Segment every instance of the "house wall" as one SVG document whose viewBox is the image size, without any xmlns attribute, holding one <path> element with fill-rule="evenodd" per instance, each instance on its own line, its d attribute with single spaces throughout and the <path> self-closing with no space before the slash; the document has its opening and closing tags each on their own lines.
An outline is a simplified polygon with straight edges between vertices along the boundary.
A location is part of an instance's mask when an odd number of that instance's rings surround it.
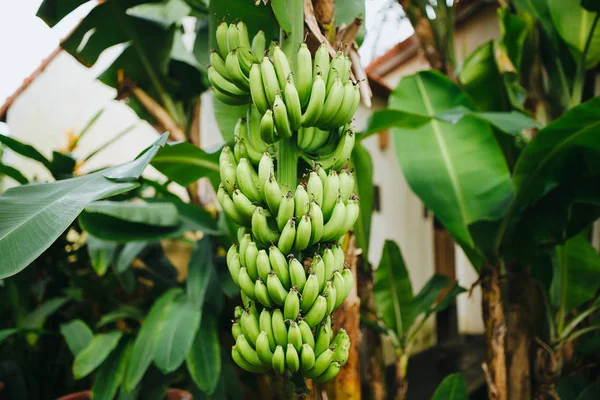
<svg viewBox="0 0 600 400">
<path fill-rule="evenodd" d="M 489 41 L 500 37 L 500 32 L 495 4 L 490 4 L 478 10 L 458 26 L 455 32 L 455 50 L 457 59 L 459 63 L 467 56 L 478 47 Z M 457 297 L 458 328 L 461 334 L 476 334 L 485 332 L 481 315 L 481 292 L 478 286 L 470 297 L 464 295 Z M 421 70 L 429 69 L 429 65 L 420 50 L 415 56 L 407 60 L 384 76 L 382 78 L 389 87 L 395 88 L 402 77 L 413 74 Z M 477 281 L 477 275 L 463 251 L 456 245 L 455 258 L 457 280 L 462 286 L 468 288 Z M 416 215 L 420 210 L 415 203 L 412 213 Z M 411 232 L 413 232 L 413 226 L 407 224 Z M 428 243 L 434 242 L 431 237 Z"/>
</svg>

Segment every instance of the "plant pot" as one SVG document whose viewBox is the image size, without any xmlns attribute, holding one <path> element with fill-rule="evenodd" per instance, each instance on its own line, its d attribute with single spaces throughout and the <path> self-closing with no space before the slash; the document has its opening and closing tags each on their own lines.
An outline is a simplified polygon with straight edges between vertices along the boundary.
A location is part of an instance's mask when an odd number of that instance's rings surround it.
<svg viewBox="0 0 600 400">
<path fill-rule="evenodd" d="M 193 398 L 190 392 L 180 389 L 168 389 L 165 400 L 192 400 Z M 56 400 L 91 400 L 92 391 L 83 391 L 71 394 L 61 397 Z"/>
</svg>

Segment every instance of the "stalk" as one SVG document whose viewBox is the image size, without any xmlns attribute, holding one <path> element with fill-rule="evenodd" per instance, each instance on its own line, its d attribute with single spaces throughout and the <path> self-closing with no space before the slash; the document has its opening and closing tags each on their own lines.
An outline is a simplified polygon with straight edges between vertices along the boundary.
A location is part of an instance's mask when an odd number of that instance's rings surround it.
<svg viewBox="0 0 600 400">
<path fill-rule="evenodd" d="M 290 64 L 291 68 L 294 74 L 297 70 L 296 52 L 303 41 L 304 33 L 304 25 L 303 2 L 299 0 L 287 0 L 287 7 L 292 27 L 292 33 L 288 36 L 282 30 L 280 36 L 280 45 Z M 291 191 L 296 188 L 297 178 L 298 150 L 295 143 L 295 135 L 288 139 L 284 139 L 280 140 L 278 148 L 278 180 L 281 185 L 287 185 Z"/>
</svg>

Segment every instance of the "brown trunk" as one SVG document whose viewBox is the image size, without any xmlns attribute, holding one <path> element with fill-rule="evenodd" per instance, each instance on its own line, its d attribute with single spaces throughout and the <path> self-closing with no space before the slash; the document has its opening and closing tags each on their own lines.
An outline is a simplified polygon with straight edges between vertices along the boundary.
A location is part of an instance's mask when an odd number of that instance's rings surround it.
<svg viewBox="0 0 600 400">
<path fill-rule="evenodd" d="M 508 376 L 508 398 L 528 400 L 532 397 L 530 358 L 530 346 L 533 339 L 534 310 L 533 295 L 535 289 L 532 281 L 527 271 L 520 271 L 509 274 L 508 291 L 508 306 L 507 313 L 508 329 L 506 350 L 507 354 Z"/>
<path fill-rule="evenodd" d="M 345 301 L 333 314 L 334 334 L 343 327 L 347 332 L 351 342 L 349 356 L 347 363 L 341 370 L 335 379 L 325 385 L 329 400 L 361 400 L 360 372 L 359 353 L 360 331 L 360 306 L 361 302 L 358 296 L 356 283 L 358 256 L 353 232 L 350 232 L 347 237 L 346 261 L 354 276 L 354 287 Z"/>
<path fill-rule="evenodd" d="M 382 351 L 380 334 L 369 327 L 362 325 L 361 330 L 362 337 L 360 350 L 361 366 L 361 386 L 365 397 L 372 400 L 382 400 L 387 398 L 384 373 L 385 369 Z M 371 320 L 377 320 L 373 299 L 373 277 L 372 270 L 367 267 L 359 267 L 357 277 L 358 294 L 361 301 L 361 313 L 367 318 Z M 367 263 L 363 259 L 362 263 Z"/>
<path fill-rule="evenodd" d="M 506 325 L 502 300 L 502 295 L 500 279 L 500 264 L 494 265 L 485 265 L 481 272 L 482 296 L 482 313 L 485 326 L 485 330 L 487 353 L 487 363 L 484 368 L 488 384 L 488 392 L 490 400 L 507 400 L 507 377 L 505 343 L 506 339 Z"/>
<path fill-rule="evenodd" d="M 405 355 L 399 355 L 396 365 L 396 380 L 395 384 L 396 388 L 395 397 L 394 395 L 395 400 L 406 400 L 408 386 L 408 382 L 406 378 L 407 367 L 408 359 L 408 355 L 404 354 Z"/>
<path fill-rule="evenodd" d="M 319 22 L 323 27 L 325 32 L 324 33 L 328 40 L 332 43 L 334 42 L 335 32 L 335 0 L 313 0 L 313 5 L 316 17 Z"/>
</svg>

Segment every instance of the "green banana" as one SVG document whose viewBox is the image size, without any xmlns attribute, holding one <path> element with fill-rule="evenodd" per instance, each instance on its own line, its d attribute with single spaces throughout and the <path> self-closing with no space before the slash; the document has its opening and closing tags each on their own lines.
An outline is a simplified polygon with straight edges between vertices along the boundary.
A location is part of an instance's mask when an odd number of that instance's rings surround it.
<svg viewBox="0 0 600 400">
<path fill-rule="evenodd" d="M 232 335 L 235 341 L 239 335 L 243 334 L 242 330 L 238 322 L 233 322 L 232 327 Z"/>
<path fill-rule="evenodd" d="M 252 49 L 251 48 L 248 31 L 246 26 L 243 21 L 239 21 L 236 26 L 237 30 L 238 30 L 239 46 L 240 46 L 248 50 Z"/>
<path fill-rule="evenodd" d="M 332 213 L 338 197 L 340 188 L 340 184 L 339 177 L 336 171 L 332 169 L 329 173 L 325 182 L 324 187 L 323 203 L 321 208 L 324 216 L 324 220 L 328 220 Z"/>
<path fill-rule="evenodd" d="M 218 50 L 222 58 L 225 59 L 228 53 L 227 37 L 228 25 L 226 22 L 221 22 L 218 26 L 216 30 L 216 38 Z"/>
<path fill-rule="evenodd" d="M 285 354 L 282 345 L 278 345 L 274 353 L 272 360 L 272 366 L 274 370 L 275 371 L 281 375 L 284 375 L 286 368 Z"/>
<path fill-rule="evenodd" d="M 302 319 L 298 322 L 298 326 L 300 329 L 303 343 L 306 344 L 312 348 L 314 348 L 315 344 L 314 337 L 312 333 L 312 331 L 309 325 Z"/>
<path fill-rule="evenodd" d="M 278 79 L 273 65 L 268 57 L 264 57 L 261 65 L 260 63 L 262 80 L 264 89 L 269 106 L 273 105 L 275 98 L 280 89 Z"/>
<path fill-rule="evenodd" d="M 301 128 L 301 124 L 302 114 L 301 105 L 298 92 L 292 81 L 289 78 L 285 85 L 284 92 L 284 100 L 288 116 L 289 124 L 292 131 L 296 131 Z"/>
<path fill-rule="evenodd" d="M 291 80 L 293 85 L 293 79 L 291 69 L 288 61 L 284 53 L 279 46 L 274 46 L 271 55 L 273 59 L 273 63 L 276 73 L 279 84 L 279 89 L 283 90 L 288 80 Z"/>
<path fill-rule="evenodd" d="M 297 145 L 299 149 L 305 150 L 307 149 L 311 142 L 314 138 L 316 128 L 314 127 L 303 127 L 298 130 L 297 137 Z"/>
<path fill-rule="evenodd" d="M 267 109 L 264 114 L 261 120 L 260 127 L 260 133 L 261 139 L 267 143 L 275 143 L 278 139 L 277 133 L 275 132 L 275 128 L 274 124 L 273 113 L 271 109 Z"/>
<path fill-rule="evenodd" d="M 212 51 L 210 55 L 210 65 L 214 67 L 220 75 L 222 75 L 225 79 L 230 80 L 230 78 L 226 67 L 225 60 L 220 56 L 218 52 L 214 51 Z"/>
<path fill-rule="evenodd" d="M 282 138 L 287 139 L 292 136 L 292 132 L 289 119 L 288 114 L 287 108 L 280 95 L 276 94 L 274 99 L 273 106 L 273 115 L 274 119 L 275 127 L 278 133 Z"/>
<path fill-rule="evenodd" d="M 229 195 L 223 192 L 221 199 L 221 205 L 226 214 L 235 222 L 239 225 L 245 225 L 246 223 L 243 216 L 239 212 Z"/>
<path fill-rule="evenodd" d="M 339 372 L 341 368 L 341 364 L 339 362 L 333 361 L 329 366 L 325 372 L 314 379 L 316 382 L 321 383 L 325 383 L 329 381 L 335 377 Z"/>
<path fill-rule="evenodd" d="M 290 190 L 281 200 L 276 218 L 277 222 L 278 230 L 282 231 L 288 222 L 294 217 L 295 207 L 294 195 Z"/>
<path fill-rule="evenodd" d="M 343 83 L 344 82 L 350 79 L 350 75 L 351 67 L 352 64 L 351 61 L 348 56 L 344 55 L 344 67 L 341 78 L 342 78 Z"/>
<path fill-rule="evenodd" d="M 309 210 L 309 197 L 304 186 L 301 184 L 299 184 L 296 189 L 294 196 L 294 200 L 295 206 L 294 215 L 297 217 L 301 217 L 306 214 Z"/>
<path fill-rule="evenodd" d="M 343 234 L 351 229 L 354 225 L 358 217 L 359 213 L 359 204 L 357 196 L 352 196 L 348 202 L 346 206 L 346 217 L 344 221 L 343 226 L 339 229 Z"/>
<path fill-rule="evenodd" d="M 239 321 L 244 310 L 241 306 L 236 306 L 234 309 L 234 319 L 235 321 Z"/>
<path fill-rule="evenodd" d="M 271 155 L 269 152 L 265 151 L 260 159 L 258 167 L 258 182 L 259 188 L 264 189 L 266 183 L 270 175 L 272 175 L 274 168 L 273 160 Z"/>
<path fill-rule="evenodd" d="M 228 105 L 234 105 L 238 106 L 241 105 L 245 105 L 251 102 L 251 97 L 247 95 L 231 95 L 223 92 L 214 87 L 213 88 L 213 93 L 215 97 L 220 101 Z"/>
<path fill-rule="evenodd" d="M 311 230 L 310 245 L 315 244 L 321 240 L 324 225 L 323 216 L 321 209 L 318 204 L 313 200 L 310 205 L 309 212 L 310 219 L 311 223 Z"/>
<path fill-rule="evenodd" d="M 289 253 L 292 249 L 296 236 L 296 224 L 293 218 L 284 226 L 276 246 L 285 254 Z"/>
<path fill-rule="evenodd" d="M 234 255 L 239 254 L 239 243 L 235 243 L 231 245 L 227 252 L 226 257 L 227 264 L 229 264 Z"/>
<path fill-rule="evenodd" d="M 245 258 L 247 248 L 249 244 L 252 240 L 251 236 L 249 233 L 244 235 L 240 241 L 239 251 L 240 261 L 242 267 L 246 267 L 246 263 Z"/>
<path fill-rule="evenodd" d="M 242 356 L 238 350 L 237 346 L 233 346 L 231 356 L 235 363 L 240 367 L 246 371 L 256 373 L 261 373 L 265 371 L 263 367 L 256 366 L 252 364 L 242 357 Z"/>
<path fill-rule="evenodd" d="M 237 231 L 237 237 L 238 241 L 237 246 L 237 250 L 238 254 L 240 250 L 239 244 L 244 236 L 249 233 L 249 230 L 247 228 L 243 227 L 239 227 Z M 236 245 L 235 243 L 234 245 Z"/>
<path fill-rule="evenodd" d="M 227 35 L 227 48 L 229 52 L 230 52 L 235 49 L 236 49 L 240 46 L 238 30 L 235 24 L 231 24 L 228 26 Z"/>
<path fill-rule="evenodd" d="M 278 215 L 278 211 L 283 197 L 280 187 L 272 173 L 267 180 L 264 186 L 264 195 L 267 205 L 269 209 L 274 215 Z"/>
<path fill-rule="evenodd" d="M 268 309 L 264 308 L 261 312 L 259 318 L 259 330 L 266 332 L 268 338 L 269 346 L 271 351 L 275 351 L 276 345 L 272 325 L 272 321 L 271 314 Z"/>
<path fill-rule="evenodd" d="M 220 161 L 219 165 L 221 182 L 230 195 L 233 191 L 233 187 L 237 181 L 234 155 L 229 146 L 225 146 L 222 151 L 220 157 L 224 161 Z"/>
<path fill-rule="evenodd" d="M 326 122 L 325 126 L 329 129 L 334 129 L 339 127 L 347 123 L 346 116 L 354 103 L 355 95 L 355 89 L 354 85 L 351 81 L 347 81 L 344 85 L 343 92 L 343 96 L 342 101 L 338 109 L 332 117 L 330 121 Z"/>
<path fill-rule="evenodd" d="M 336 299 L 334 309 L 337 309 L 344 301 L 346 297 L 343 297 L 346 292 L 345 283 L 343 278 L 340 272 L 336 271 L 333 275 L 332 281 L 334 286 L 336 290 Z"/>
<path fill-rule="evenodd" d="M 344 283 L 345 291 L 343 298 L 346 299 L 352 290 L 354 286 L 354 280 L 353 275 L 350 269 L 346 268 L 342 271 L 342 276 L 344 280 L 345 284 Z"/>
<path fill-rule="evenodd" d="M 310 98 L 307 106 L 305 111 L 302 116 L 302 126 L 305 127 L 315 126 L 315 124 L 319 118 L 321 114 L 324 104 L 326 93 L 326 87 L 324 82 L 320 75 L 317 75 L 314 81 L 312 86 Z"/>
<path fill-rule="evenodd" d="M 307 186 L 307 190 L 310 198 L 315 201 L 319 206 L 323 204 L 323 184 L 316 171 L 311 171 L 308 179 Z"/>
<path fill-rule="evenodd" d="M 341 272 L 343 270 L 345 262 L 345 255 L 343 250 L 341 246 L 336 244 L 336 245 L 332 246 L 332 251 L 334 255 L 336 268 L 334 269 Z"/>
<path fill-rule="evenodd" d="M 228 269 L 235 284 L 239 286 L 239 274 L 241 267 L 239 254 L 236 254 L 232 256 L 231 261 L 227 263 Z"/>
<path fill-rule="evenodd" d="M 246 158 L 241 158 L 237 166 L 236 171 L 237 187 L 253 202 L 258 202 L 262 201 L 260 191 L 257 186 L 258 176 L 256 172 L 252 167 Z"/>
<path fill-rule="evenodd" d="M 236 160 L 236 164 L 242 158 L 248 158 L 248 156 L 245 144 L 242 138 L 236 137 L 235 136 L 234 153 L 234 154 Z"/>
<path fill-rule="evenodd" d="M 359 107 L 361 98 L 360 97 L 360 90 L 358 86 L 357 85 L 353 85 L 353 95 L 352 102 L 348 107 L 346 113 L 342 119 L 343 122 L 340 125 L 344 124 L 351 121 L 358 108 Z"/>
<path fill-rule="evenodd" d="M 319 292 L 322 292 L 325 287 L 326 280 L 325 277 L 325 265 L 323 261 L 321 255 L 315 254 L 312 260 L 311 265 L 311 269 L 314 271 L 319 283 Z"/>
<path fill-rule="evenodd" d="M 291 321 L 290 326 L 288 330 L 288 344 L 289 344 L 293 345 L 296 350 L 300 352 L 302 345 L 302 337 L 300 329 L 295 321 Z"/>
<path fill-rule="evenodd" d="M 280 306 L 284 305 L 288 293 L 274 271 L 271 271 L 267 279 L 267 283 L 268 293 L 271 298 L 273 302 Z"/>
<path fill-rule="evenodd" d="M 327 301 L 325 297 L 319 295 L 310 309 L 303 318 L 311 328 L 316 327 L 323 319 L 327 314 Z"/>
<path fill-rule="evenodd" d="M 285 288 L 290 288 L 291 284 L 290 276 L 287 263 L 284 255 L 278 247 L 272 244 L 269 249 L 269 258 L 271 267 Z"/>
<path fill-rule="evenodd" d="M 320 149 L 327 143 L 331 136 L 331 132 L 321 130 L 315 127 L 314 130 L 314 134 L 312 139 L 309 143 L 304 150 L 311 153 Z"/>
<path fill-rule="evenodd" d="M 327 315 L 331 314 L 335 308 L 336 298 L 337 293 L 332 281 L 328 281 L 323 292 L 323 296 L 326 297 L 327 303 Z"/>
<path fill-rule="evenodd" d="M 284 304 L 284 318 L 287 320 L 291 320 L 295 321 L 298 317 L 300 309 L 300 301 L 298 291 L 295 287 L 292 287 L 287 294 Z"/>
<path fill-rule="evenodd" d="M 354 176 L 353 172 L 346 169 L 342 169 L 339 173 L 339 186 L 340 194 L 342 197 L 342 199 L 346 204 L 354 189 Z"/>
<path fill-rule="evenodd" d="M 310 51 L 305 43 L 302 43 L 299 48 L 297 54 L 297 85 L 299 98 L 301 106 L 306 106 L 310 97 L 313 79 L 312 58 Z"/>
<path fill-rule="evenodd" d="M 336 79 L 331 87 L 327 91 L 327 97 L 323 106 L 322 111 L 318 119 L 315 124 L 317 126 L 326 129 L 326 124 L 332 119 L 335 114 L 339 109 L 341 105 L 343 100 L 344 86 L 340 80 Z"/>
<path fill-rule="evenodd" d="M 315 344 L 314 350 L 317 357 L 321 355 L 325 351 L 330 348 L 330 344 L 332 336 L 331 326 L 330 328 L 327 323 L 322 323 L 318 325 Z"/>
<path fill-rule="evenodd" d="M 255 343 L 258 336 L 260 332 L 259 325 L 258 316 L 256 315 L 256 311 L 254 303 L 243 312 L 240 318 L 240 325 L 247 339 L 253 344 Z M 241 355 L 244 355 L 243 351 Z"/>
<path fill-rule="evenodd" d="M 267 367 L 271 367 L 272 365 L 273 354 L 270 348 L 269 340 L 268 339 L 267 332 L 263 331 L 259 334 L 256 343 L 256 352 L 260 361 Z"/>
<path fill-rule="evenodd" d="M 288 370 L 292 373 L 296 373 L 300 368 L 300 362 L 297 350 L 296 349 L 291 343 L 288 343 L 286 353 L 286 363 Z"/>
<path fill-rule="evenodd" d="M 248 93 L 250 88 L 249 83 L 249 79 L 244 73 L 241 68 L 239 58 L 238 60 L 237 50 L 231 50 L 227 56 L 225 62 L 228 74 L 231 81 L 243 92 Z"/>
<path fill-rule="evenodd" d="M 255 287 L 254 283 L 248 273 L 246 268 L 242 267 L 238 275 L 238 281 L 240 288 L 244 293 L 247 297 L 255 301 L 256 301 L 255 291 Z"/>
<path fill-rule="evenodd" d="M 240 89 L 238 87 L 228 80 L 217 71 L 214 66 L 210 66 L 207 71 L 209 80 L 214 88 L 223 93 L 232 97 L 247 96 L 247 92 Z"/>
<path fill-rule="evenodd" d="M 239 189 L 234 189 L 232 198 L 233 202 L 237 209 L 241 216 L 242 215 L 246 222 L 251 220 L 254 211 L 256 207 Z"/>
<path fill-rule="evenodd" d="M 307 371 L 314 367 L 316 359 L 315 357 L 315 353 L 312 347 L 306 343 L 302 344 L 301 353 L 300 360 L 301 358 L 301 367 L 302 371 Z"/>
<path fill-rule="evenodd" d="M 306 276 L 304 268 L 300 262 L 293 256 L 291 256 L 288 261 L 290 277 L 291 279 L 291 283 L 292 287 L 296 287 L 301 293 L 306 283 Z"/>
<path fill-rule="evenodd" d="M 335 271 L 337 266 L 335 258 L 333 251 L 329 248 L 326 248 L 323 253 L 322 259 L 324 263 L 325 267 L 325 279 L 327 280 L 331 279 Z"/>
<path fill-rule="evenodd" d="M 271 317 L 272 323 L 272 327 L 275 341 L 278 346 L 287 346 L 288 342 L 288 335 L 286 326 L 284 320 L 283 315 L 280 309 L 274 309 Z"/>
<path fill-rule="evenodd" d="M 327 83 L 327 90 L 329 91 L 333 84 L 336 79 L 340 79 L 342 84 L 346 82 L 347 78 L 345 80 L 343 79 L 344 75 L 344 70 L 346 65 L 345 62 L 345 56 L 342 51 L 338 51 L 331 61 Z"/>
<path fill-rule="evenodd" d="M 261 71 L 260 64 L 253 64 L 250 68 L 249 78 L 249 82 L 250 94 L 252 99 L 252 103 L 254 104 L 261 115 L 267 111 L 269 107 L 269 103 L 267 97 L 265 93 Z"/>
<path fill-rule="evenodd" d="M 332 362 L 333 352 L 331 349 L 327 349 L 320 355 L 316 357 L 316 360 L 313 368 L 309 370 L 304 373 L 305 376 L 311 378 L 315 378 L 319 376 L 324 373 Z"/>
<path fill-rule="evenodd" d="M 319 164 L 317 164 L 316 167 L 316 171 L 323 184 L 324 188 L 327 178 L 327 173 L 323 167 Z"/>
<path fill-rule="evenodd" d="M 268 274 L 271 270 L 271 268 L 268 253 L 264 250 L 260 250 L 257 257 L 256 262 L 257 271 L 260 278 L 264 281 L 266 281 Z"/>
<path fill-rule="evenodd" d="M 341 230 L 344 228 L 344 223 L 346 219 L 346 207 L 343 202 L 339 195 L 330 218 L 324 225 L 322 238 L 320 239 L 324 241 L 337 239 L 346 232 Z"/>
<path fill-rule="evenodd" d="M 314 271 L 310 271 L 304 288 L 302 292 L 301 301 L 301 309 L 304 314 L 309 311 L 317 298 L 320 292 L 319 283 L 318 279 Z"/>
<path fill-rule="evenodd" d="M 295 251 L 301 251 L 305 250 L 308 246 L 310 242 L 311 236 L 311 220 L 308 214 L 303 215 L 300 220 L 300 221 L 297 225 L 296 233 L 295 237 L 294 246 Z"/>
<path fill-rule="evenodd" d="M 315 54 L 314 61 L 313 75 L 312 79 L 314 80 L 319 73 L 320 73 L 325 83 L 327 81 L 330 68 L 330 58 L 329 51 L 327 45 L 324 43 L 320 45 Z"/>
<path fill-rule="evenodd" d="M 241 356 L 251 364 L 258 367 L 263 366 L 256 352 L 252 347 L 246 338 L 244 334 L 237 337 L 235 345 L 239 352 Z"/>
<path fill-rule="evenodd" d="M 250 50 L 243 47 L 239 47 L 236 51 L 236 55 L 238 59 L 238 62 L 243 73 L 246 78 L 248 79 L 251 66 L 254 62 L 254 57 Z"/>
<path fill-rule="evenodd" d="M 272 308 L 274 304 L 273 303 L 270 297 L 267 287 L 260 276 L 255 283 L 255 295 L 259 303 L 268 308 Z"/>
<path fill-rule="evenodd" d="M 255 62 L 260 63 L 264 56 L 266 48 L 266 40 L 264 32 L 260 29 L 257 34 L 253 37 L 251 49 L 255 59 Z"/>
<path fill-rule="evenodd" d="M 256 207 L 251 219 L 252 230 L 258 240 L 265 246 L 272 242 L 278 241 L 279 237 L 279 233 L 270 228 L 266 215 L 267 211 L 260 207 Z"/>
</svg>

